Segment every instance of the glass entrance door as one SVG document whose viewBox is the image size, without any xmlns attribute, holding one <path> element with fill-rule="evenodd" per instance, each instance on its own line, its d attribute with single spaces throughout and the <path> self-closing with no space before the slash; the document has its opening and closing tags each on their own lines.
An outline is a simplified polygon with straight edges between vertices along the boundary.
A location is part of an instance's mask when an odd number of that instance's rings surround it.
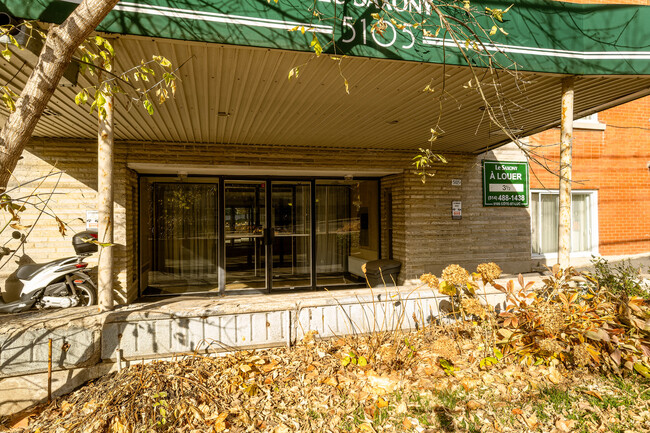
<svg viewBox="0 0 650 433">
<path fill-rule="evenodd" d="M 225 235 L 225 290 L 260 289 L 267 288 L 267 239 L 268 235 L 267 226 L 266 198 L 267 194 L 266 181 L 226 181 L 224 187 L 224 198 L 225 206 L 224 213 Z"/>
<path fill-rule="evenodd" d="M 225 290 L 229 291 L 251 289 L 311 287 L 311 190 L 311 182 L 279 181 L 226 181 L 224 189 L 225 197 Z"/>
<path fill-rule="evenodd" d="M 273 181 L 272 186 L 271 204 L 272 208 L 272 285 L 274 289 L 304 287 L 311 287 L 311 194 L 311 182 Z"/>
</svg>

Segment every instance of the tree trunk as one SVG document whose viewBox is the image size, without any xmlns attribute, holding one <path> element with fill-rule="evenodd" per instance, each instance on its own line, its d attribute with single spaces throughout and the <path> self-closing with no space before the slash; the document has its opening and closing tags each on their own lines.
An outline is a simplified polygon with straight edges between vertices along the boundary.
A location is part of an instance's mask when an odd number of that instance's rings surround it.
<svg viewBox="0 0 650 433">
<path fill-rule="evenodd" d="M 559 199 L 558 254 L 558 263 L 562 268 L 566 268 L 570 266 L 571 237 L 571 203 L 572 157 L 573 129 L 574 103 L 574 87 L 575 77 L 568 77 L 562 80 L 562 100 L 561 123 L 560 160 Z"/>
<path fill-rule="evenodd" d="M 106 95 L 106 102 L 104 106 L 107 115 L 102 119 L 98 111 L 98 203 L 98 238 L 100 242 L 113 244 L 114 238 L 114 215 L 113 208 L 114 204 L 113 183 L 114 138 L 113 127 L 113 95 Z M 102 311 L 111 311 L 114 307 L 113 284 L 113 246 L 101 247 L 98 266 L 98 284 L 99 306 Z"/>
<path fill-rule="evenodd" d="M 9 117 L 4 127 L 0 133 L 0 191 L 5 191 L 12 173 L 41 116 L 74 54 L 78 47 L 100 23 L 118 2 L 118 0 L 84 0 L 60 26 L 53 26 L 49 32 L 37 63 L 16 103 L 16 109 Z"/>
</svg>

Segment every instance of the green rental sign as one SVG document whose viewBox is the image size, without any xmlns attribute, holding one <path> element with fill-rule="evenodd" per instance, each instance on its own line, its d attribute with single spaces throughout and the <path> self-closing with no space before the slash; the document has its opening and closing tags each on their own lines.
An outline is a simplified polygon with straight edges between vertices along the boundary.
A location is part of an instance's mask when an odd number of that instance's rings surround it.
<svg viewBox="0 0 650 433">
<path fill-rule="evenodd" d="M 482 160 L 483 178 L 483 206 L 503 206 L 528 207 L 529 187 L 529 179 L 528 175 L 529 171 L 528 162 L 494 161 Z"/>
</svg>

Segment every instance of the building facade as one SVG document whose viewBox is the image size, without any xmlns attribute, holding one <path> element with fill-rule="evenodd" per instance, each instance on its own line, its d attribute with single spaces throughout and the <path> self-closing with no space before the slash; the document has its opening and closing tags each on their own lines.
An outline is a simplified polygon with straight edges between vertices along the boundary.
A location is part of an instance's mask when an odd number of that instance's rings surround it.
<svg viewBox="0 0 650 433">
<path fill-rule="evenodd" d="M 626 22 L 643 11 L 622 9 L 612 12 L 562 4 L 563 13 L 575 15 L 578 28 L 566 30 L 576 46 L 532 46 L 530 26 L 554 27 L 537 19 L 548 2 L 529 2 L 510 23 L 519 40 L 507 40 L 506 54 L 527 65 L 524 75 L 506 74 L 498 84 L 504 91 L 486 96 L 467 83 L 477 79 L 458 52 L 443 57 L 436 38 L 391 26 L 392 38 L 378 39 L 363 14 L 379 8 L 372 2 L 354 2 L 355 23 L 343 15 L 340 26 L 350 56 L 343 59 L 313 53 L 315 35 L 336 31 L 323 25 L 308 27 L 305 35 L 292 29 L 305 18 L 303 9 L 258 8 L 257 2 L 187 2 L 189 10 L 172 5 L 117 8 L 100 29 L 122 55 L 116 59 L 115 70 L 123 70 L 154 52 L 181 66 L 175 99 L 156 107 L 152 117 L 127 100 L 116 99 L 116 138 L 114 158 L 114 248 L 117 303 L 128 303 L 140 297 L 187 293 L 239 294 L 254 291 L 277 291 L 365 286 L 362 264 L 379 259 L 394 259 L 402 264 L 396 284 L 414 283 L 423 272 L 439 273 L 447 265 L 454 262 L 472 270 L 481 262 L 495 261 L 507 272 L 526 272 L 536 265 L 530 253 L 548 244 L 535 237 L 530 215 L 545 204 L 546 192 L 536 191 L 530 196 L 531 206 L 484 206 L 482 160 L 524 161 L 523 153 L 506 145 L 509 135 L 486 119 L 486 106 L 508 108 L 506 132 L 527 136 L 559 124 L 560 87 L 564 76 L 577 74 L 575 113 L 578 117 L 649 94 L 650 80 L 643 68 L 650 55 L 641 49 L 624 54 L 597 51 L 602 59 L 591 63 L 581 50 L 602 50 L 601 46 L 584 47 L 583 35 L 599 29 L 599 19 Z M 74 95 L 92 82 L 81 74 L 76 82 L 57 90 L 17 168 L 11 186 L 11 197 L 26 197 L 46 210 L 45 215 L 28 208 L 21 220 L 26 238 L 16 257 L 2 268 L 4 299 L 12 300 L 19 284 L 14 275 L 17 266 L 73 254 L 69 234 L 97 226 L 97 157 L 96 119 L 74 103 Z M 431 166 L 434 176 L 423 181 L 412 160 L 424 147 L 445 155 L 447 162 Z M 48 11 L 13 0 L 0 3 L 17 17 L 47 17 Z M 25 81 L 31 71 L 3 60 L 0 76 Z M 634 21 L 624 36 L 633 42 L 643 27 Z M 399 8 L 392 2 L 389 10 L 398 12 L 424 5 L 418 1 Z M 125 17 L 141 22 L 125 29 Z M 336 13 L 336 2 L 320 1 Z M 280 7 L 298 7 L 300 2 L 284 2 Z M 432 124 L 439 139 L 430 144 Z M 476 48 L 472 60 L 478 62 L 483 53 Z M 559 14 L 543 14 L 545 20 L 555 20 Z M 597 17 L 592 23 L 582 20 L 585 15 Z"/>
<path fill-rule="evenodd" d="M 650 134 L 650 98 L 646 97 L 578 120 L 574 123 L 573 166 L 573 181 L 572 186 L 573 200 L 572 255 L 576 257 L 633 255 L 650 252 Z M 533 259 L 554 258 L 557 251 L 557 175 L 559 148 L 559 129 L 555 128 L 530 137 L 531 148 L 551 170 L 545 170 L 542 164 L 531 164 L 531 215 Z"/>
</svg>

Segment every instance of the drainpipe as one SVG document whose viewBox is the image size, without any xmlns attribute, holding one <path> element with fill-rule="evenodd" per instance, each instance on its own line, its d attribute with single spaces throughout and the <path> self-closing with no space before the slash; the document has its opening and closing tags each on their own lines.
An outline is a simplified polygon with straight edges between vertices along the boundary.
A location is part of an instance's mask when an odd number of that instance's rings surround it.
<svg viewBox="0 0 650 433">
<path fill-rule="evenodd" d="M 113 185 L 114 132 L 113 127 L 113 95 L 106 94 L 104 107 L 106 114 L 104 120 L 99 115 L 98 126 L 98 213 L 99 218 L 98 227 L 98 238 L 101 243 L 113 243 L 114 239 L 113 214 L 113 204 L 114 200 Z M 109 311 L 114 309 L 113 290 L 113 246 L 101 247 L 98 266 L 98 282 L 99 306 L 102 311 Z"/>
<path fill-rule="evenodd" d="M 562 100 L 561 123 L 560 158 L 559 199 L 558 255 L 558 263 L 562 269 L 570 266 L 571 234 L 571 195 L 572 161 L 573 125 L 574 101 L 574 89 L 575 77 L 571 76 L 562 80 Z"/>
</svg>

